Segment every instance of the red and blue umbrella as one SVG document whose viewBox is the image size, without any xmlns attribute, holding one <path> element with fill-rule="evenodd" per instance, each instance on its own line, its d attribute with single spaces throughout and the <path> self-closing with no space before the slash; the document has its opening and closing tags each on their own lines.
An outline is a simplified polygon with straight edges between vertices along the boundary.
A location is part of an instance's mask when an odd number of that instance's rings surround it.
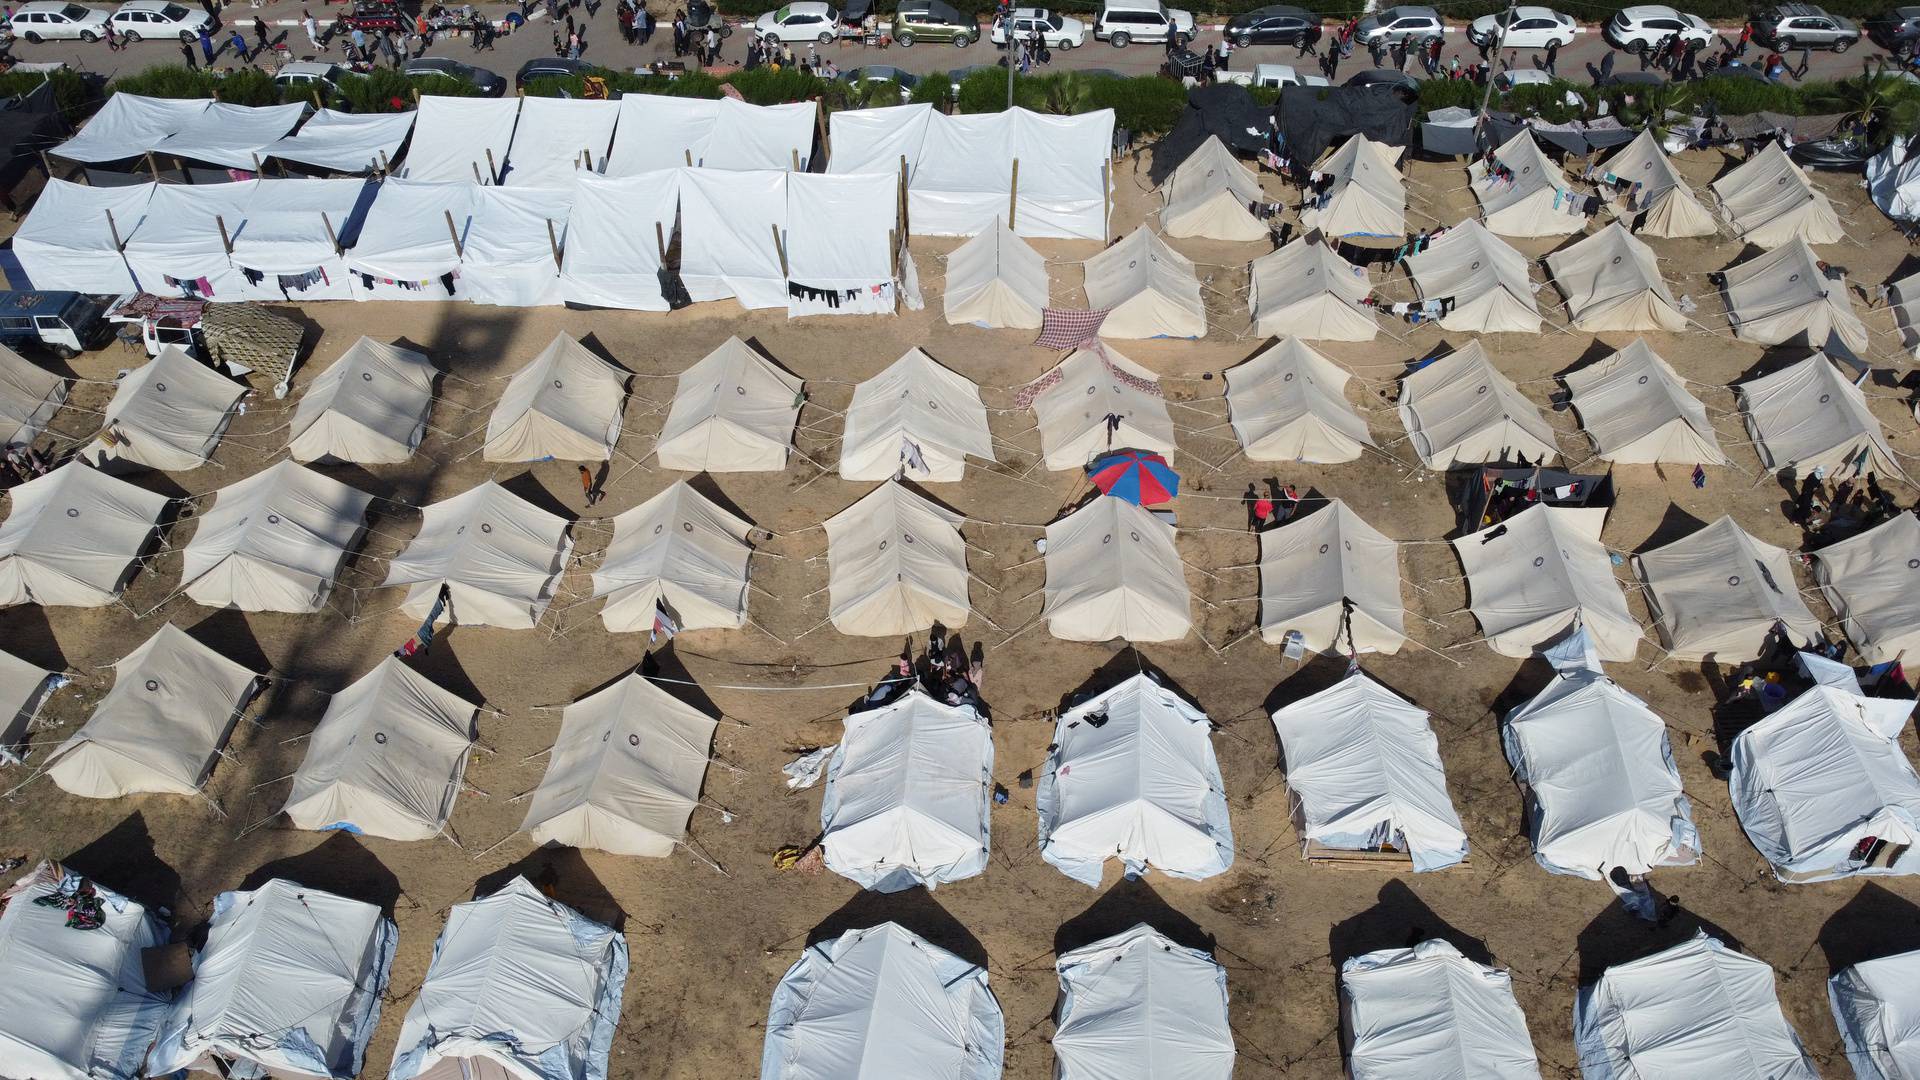
<svg viewBox="0 0 1920 1080">
<path fill-rule="evenodd" d="M 1142 506 L 1148 506 L 1168 502 L 1178 494 L 1179 478 L 1161 454 L 1134 450 L 1122 450 L 1104 454 L 1094 460 L 1088 467 L 1089 478 L 1094 487 L 1105 493 Z"/>
</svg>

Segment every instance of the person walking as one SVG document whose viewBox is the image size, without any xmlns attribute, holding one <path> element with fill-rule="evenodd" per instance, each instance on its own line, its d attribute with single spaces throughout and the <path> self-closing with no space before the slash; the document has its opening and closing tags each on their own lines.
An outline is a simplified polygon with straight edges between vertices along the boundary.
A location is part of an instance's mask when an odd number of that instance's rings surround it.
<svg viewBox="0 0 1920 1080">
<path fill-rule="evenodd" d="M 194 44 L 182 42 L 180 48 L 185 66 L 189 70 L 197 70 L 197 63 Z"/>
<path fill-rule="evenodd" d="M 672 49 L 674 57 L 684 57 L 688 51 L 687 32 L 686 24 L 682 15 L 677 10 L 672 23 Z"/>
<path fill-rule="evenodd" d="M 643 46 L 649 44 L 657 25 L 649 6 L 642 0 L 638 16 L 639 28 L 639 43 Z"/>
<path fill-rule="evenodd" d="M 210 34 L 204 27 L 199 33 L 198 40 L 205 64 L 210 67 L 215 57 L 215 47 Z"/>
<path fill-rule="evenodd" d="M 242 63 L 251 63 L 252 58 L 249 52 L 246 39 L 237 27 L 231 31 L 228 43 L 233 49 Z"/>
<path fill-rule="evenodd" d="M 1318 23 L 1313 23 L 1304 28 L 1296 42 L 1297 47 L 1296 60 L 1310 56 L 1318 56 L 1317 43 L 1321 35 L 1321 29 Z"/>
<path fill-rule="evenodd" d="M 1750 22 L 1743 24 L 1732 54 L 1736 57 L 1744 57 L 1747 51 L 1753 35 L 1753 28 Z"/>
<path fill-rule="evenodd" d="M 1436 36 L 1428 42 L 1425 50 L 1426 56 L 1426 69 L 1429 77 L 1436 75 L 1441 68 L 1441 59 L 1444 46 L 1441 38 Z"/>
<path fill-rule="evenodd" d="M 264 52 L 270 45 L 270 33 L 268 27 L 263 18 L 256 16 L 254 23 L 254 31 L 256 39 L 256 52 Z"/>
<path fill-rule="evenodd" d="M 1224 36 L 1218 46 L 1218 68 L 1222 71 L 1230 70 L 1230 65 L 1233 48 L 1232 41 Z"/>
<path fill-rule="evenodd" d="M 1384 61 L 1386 50 L 1384 45 L 1380 39 L 1376 38 L 1368 41 L 1366 45 L 1372 65 L 1376 68 L 1384 67 Z"/>
<path fill-rule="evenodd" d="M 310 10 L 303 8 L 301 23 L 303 30 L 308 38 L 311 46 L 316 50 L 323 50 L 324 46 L 321 41 L 317 21 Z"/>
<path fill-rule="evenodd" d="M 1545 52 L 1544 71 L 1551 77 L 1557 76 L 1556 65 L 1560 45 L 1558 39 L 1548 41 Z"/>
<path fill-rule="evenodd" d="M 629 4 L 624 0 L 620 0 L 617 9 L 617 20 L 623 41 L 630 46 L 635 43 L 635 31 L 633 13 Z"/>
<path fill-rule="evenodd" d="M 1800 51 L 1799 64 L 1793 72 L 1793 77 L 1796 82 L 1801 81 L 1807 74 L 1810 66 L 1811 52 L 1811 47 L 1803 44 Z"/>
</svg>

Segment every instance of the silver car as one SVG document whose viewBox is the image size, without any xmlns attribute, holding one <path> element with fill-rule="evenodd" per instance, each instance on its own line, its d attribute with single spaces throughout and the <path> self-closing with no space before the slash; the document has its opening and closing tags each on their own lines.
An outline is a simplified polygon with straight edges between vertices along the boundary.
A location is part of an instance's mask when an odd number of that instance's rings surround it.
<svg viewBox="0 0 1920 1080">
<path fill-rule="evenodd" d="M 1830 14 L 1816 5 L 1801 3 L 1786 3 L 1764 9 L 1755 16 L 1753 24 L 1754 37 L 1762 46 L 1784 52 L 1805 46 L 1830 48 L 1835 53 L 1845 52 L 1861 38 L 1861 30 L 1849 20 Z"/>
<path fill-rule="evenodd" d="M 1356 29 L 1356 40 L 1364 47 L 1377 43 L 1384 46 L 1396 43 L 1416 44 L 1443 37 L 1446 27 L 1435 8 L 1418 6 L 1394 6 L 1377 12 L 1362 19 Z"/>
</svg>

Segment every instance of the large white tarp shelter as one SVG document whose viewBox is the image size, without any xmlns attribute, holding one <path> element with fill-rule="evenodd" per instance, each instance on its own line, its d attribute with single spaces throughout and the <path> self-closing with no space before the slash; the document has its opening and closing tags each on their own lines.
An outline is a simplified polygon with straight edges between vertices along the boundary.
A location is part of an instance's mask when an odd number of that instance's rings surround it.
<svg viewBox="0 0 1920 1080">
<path fill-rule="evenodd" d="M 1102 343 L 1076 350 L 1031 385 L 1043 388 L 1031 398 L 1045 462 L 1049 470 L 1082 469 L 1101 454 L 1120 447 L 1158 452 L 1172 462 L 1176 449 L 1175 430 L 1158 376 Z"/>
<path fill-rule="evenodd" d="M 310 383 L 294 410 L 287 450 L 295 461 L 342 461 L 363 464 L 394 464 L 410 458 L 424 436 L 432 407 L 435 370 L 426 355 L 361 337 Z"/>
<path fill-rule="evenodd" d="M 395 656 L 387 656 L 369 673 L 334 694 L 310 738 L 283 809 L 295 827 L 312 830 L 340 830 L 398 840 L 430 839 L 446 829 L 474 741 L 475 705 L 429 681 Z"/>
<path fill-rule="evenodd" d="M 1358 1080 L 1538 1080 L 1541 1074 L 1525 1018 L 1514 995 L 1509 971 L 1469 960 L 1451 943 L 1434 937 L 1406 948 L 1381 950 L 1346 959 L 1341 966 L 1340 991 L 1350 1074 Z"/>
<path fill-rule="evenodd" d="M 243 611 L 316 612 L 325 606 L 341 566 L 362 533 L 372 496 L 290 460 L 283 460 L 249 477 L 216 491 L 211 505 L 197 517 L 197 526 L 185 549 L 180 589 L 196 603 L 210 607 L 232 607 Z"/>
<path fill-rule="evenodd" d="M 142 155 L 173 133 L 184 129 L 214 103 L 209 99 L 166 99 L 116 92 L 110 96 L 76 136 L 51 150 L 53 154 L 74 161 L 92 164 L 109 162 Z"/>
<path fill-rule="evenodd" d="M 563 252 L 570 239 L 570 214 L 575 188 L 571 181 L 553 186 L 481 187 L 474 189 L 472 216 L 463 229 L 459 280 L 456 287 L 462 297 L 477 303 L 507 306 L 560 305 L 566 300 L 560 275 Z M 446 290 L 437 282 L 419 284 L 427 296 Z"/>
<path fill-rule="evenodd" d="M 1854 353 L 1867 352 L 1870 333 L 1854 309 L 1844 276 L 1829 277 L 1807 242 L 1796 237 L 1786 244 L 1728 269 L 1724 274 L 1724 299 L 1733 333 L 1740 340 L 1765 345 L 1796 343 L 1820 349 L 1835 335 Z"/>
<path fill-rule="evenodd" d="M 1205 238 L 1230 241 L 1255 241 L 1268 236 L 1268 224 L 1253 215 L 1251 206 L 1265 201 L 1257 174 L 1237 159 L 1216 135 L 1210 135 L 1179 164 L 1161 186 L 1162 203 L 1161 226 L 1167 236 Z"/>
<path fill-rule="evenodd" d="M 1675 659 L 1698 660 L 1713 656 L 1732 661 L 1756 657 L 1775 626 L 1783 626 L 1789 639 L 1803 645 L 1821 637 L 1821 622 L 1806 606 L 1794 575 L 1790 552 L 1752 536 L 1729 515 L 1669 544 L 1632 556 L 1635 566 L 1647 587 L 1647 598 L 1664 646 Z"/>
<path fill-rule="evenodd" d="M 0 1074 L 44 1080 L 138 1080 L 147 1050 L 158 1033 L 167 1010 L 167 994 L 147 988 L 142 952 L 168 943 L 168 925 L 134 901 L 51 862 L 42 862 L 6 889 L 4 910 L 0 912 Z M 85 884 L 100 902 L 101 925 L 88 931 L 68 927 L 66 903 Z"/>
<path fill-rule="evenodd" d="M 982 873 L 989 856 L 993 747 L 990 726 L 973 706 L 940 703 L 916 686 L 887 704 L 848 714 L 843 736 L 828 763 L 821 811 L 822 847 L 827 867 L 868 889 L 889 892 L 962 880 Z"/>
<path fill-rule="evenodd" d="M 1226 969 L 1204 951 L 1179 945 L 1144 922 L 1118 934 L 1061 954 L 1055 963 L 1061 987 L 1056 1029 L 1051 1041 L 1058 1080 L 1229 1080 L 1233 1073 L 1235 1049 L 1229 1017 Z"/>
<path fill-rule="evenodd" d="M 0 344 L 0 447 L 30 445 L 44 432 L 51 418 L 65 401 L 70 387 L 65 379 L 31 363 L 9 348 Z"/>
<path fill-rule="evenodd" d="M 1680 333 L 1689 324 L 1661 275 L 1656 255 L 1644 242 L 1632 236 L 1617 220 L 1593 235 L 1547 255 L 1546 262 L 1555 283 L 1565 297 L 1570 320 L 1577 329 L 1589 331 L 1626 330 L 1663 330 Z"/>
<path fill-rule="evenodd" d="M 1415 449 L 1426 467 L 1443 471 L 1461 465 L 1515 460 L 1519 455 L 1540 464 L 1559 455 L 1555 434 L 1544 413 L 1496 366 L 1478 341 L 1470 341 L 1463 347 L 1440 358 L 1429 360 L 1402 378 L 1398 411 Z"/>
<path fill-rule="evenodd" d="M 1834 544 L 1812 551 L 1813 573 L 1826 600 L 1838 616 L 1848 639 L 1866 662 L 1886 663 L 1906 652 L 1920 657 L 1920 530 L 1920 519 L 1910 514 L 1896 514 L 1886 522 Z"/>
<path fill-rule="evenodd" d="M 1263 641 L 1282 645 L 1293 639 L 1315 652 L 1338 650 L 1397 652 L 1406 639 L 1397 543 L 1367 523 L 1341 500 L 1332 500 L 1321 510 L 1259 534 L 1260 609 L 1259 624 Z"/>
<path fill-rule="evenodd" d="M 596 307 L 658 311 L 669 310 L 659 279 L 664 246 L 671 243 L 679 214 L 680 170 L 660 170 L 615 178 L 584 175 L 575 182 L 561 276 L 563 300 L 570 303 Z M 656 100 L 652 95 L 631 95 L 621 101 Z"/>
<path fill-rule="evenodd" d="M 992 438 L 978 384 L 939 364 L 919 348 L 913 348 L 885 370 L 857 385 L 845 416 L 839 474 L 845 480 L 876 481 L 888 479 L 899 473 L 916 480 L 950 482 L 961 480 L 967 456 L 995 461 Z"/>
<path fill-rule="evenodd" d="M 1249 304 L 1255 335 L 1343 341 L 1372 341 L 1379 330 L 1373 309 L 1361 303 L 1371 292 L 1371 281 L 1364 270 L 1349 263 L 1311 232 L 1253 261 L 1250 268 Z"/>
<path fill-rule="evenodd" d="M 898 174 L 876 173 L 855 174 L 781 173 L 786 185 L 787 225 L 782 231 L 785 259 L 789 316 L 833 314 L 891 314 L 895 310 L 894 267 L 896 222 L 883 209 L 897 200 Z"/>
<path fill-rule="evenodd" d="M 965 517 L 917 494 L 899 482 L 889 480 L 823 523 L 828 538 L 829 616 L 838 631 L 848 635 L 890 637 L 926 629 L 937 623 L 956 629 L 965 625 L 970 610 L 965 542 L 958 529 Z"/>
<path fill-rule="evenodd" d="M 698 302 L 734 298 L 744 309 L 786 307 L 790 298 L 780 253 L 780 239 L 789 232 L 788 173 L 770 170 L 736 172 L 684 169 L 680 170 L 681 278 L 692 300 Z M 884 221 L 888 217 L 869 206 L 865 212 Z"/>
<path fill-rule="evenodd" d="M 662 468 L 694 472 L 783 471 L 793 449 L 794 434 L 804 395 L 804 383 L 734 335 L 679 376 L 673 401 L 652 450 Z"/>
<path fill-rule="evenodd" d="M 369 208 L 348 262 L 357 297 L 364 299 L 434 301 L 468 297 L 470 290 L 461 275 L 462 245 L 478 226 L 477 209 L 481 187 L 470 180 L 428 181 L 389 177 L 380 182 L 377 196 Z"/>
<path fill-rule="evenodd" d="M 76 462 L 71 462 L 8 490 L 10 510 L 0 529 L 0 606 L 33 603 L 54 606 L 101 607 L 113 603 L 127 583 L 145 546 L 156 531 L 169 499 Z"/>
<path fill-rule="evenodd" d="M 1457 332 L 1487 333 L 1504 332 L 1537 333 L 1542 322 L 1526 257 L 1470 218 L 1454 226 L 1404 263 L 1423 302 L 1452 301 L 1452 308 L 1439 318 L 1442 328 Z"/>
<path fill-rule="evenodd" d="M 1584 626 L 1603 660 L 1623 662 L 1633 659 L 1644 632 L 1629 611 L 1606 549 L 1600 538 L 1607 510 L 1602 507 L 1563 507 L 1537 503 L 1500 523 L 1451 541 L 1467 573 L 1471 608 L 1491 648 L 1500 655 L 1527 657 L 1572 627 Z"/>
<path fill-rule="evenodd" d="M 1734 386 L 1745 426 L 1764 465 L 1771 471 L 1793 469 L 1803 472 L 1824 466 L 1830 474 L 1871 472 L 1906 477 L 1860 387 L 1842 375 L 1835 363 L 1820 352 L 1793 365 Z"/>
<path fill-rule="evenodd" d="M 1857 1080 L 1897 1080 L 1920 1073 L 1920 950 L 1861 961 L 1831 976 L 1827 985 L 1829 1002 L 1845 1047 L 1845 1052 Z"/>
<path fill-rule="evenodd" d="M 450 603 L 440 618 L 459 624 L 525 629 L 534 627 L 552 601 L 558 578 L 572 549 L 568 521 L 541 509 L 488 480 L 463 493 L 425 507 L 417 536 L 389 563 L 384 586 L 407 586 L 407 594 L 400 610 L 423 620 L 435 606 L 442 587 L 448 588 Z"/>
<path fill-rule="evenodd" d="M 386 113 L 352 113 L 323 108 L 315 112 L 297 131 L 259 149 L 261 160 L 274 159 L 338 172 L 359 173 L 388 168 L 399 155 L 399 149 L 411 133 L 416 119 L 416 112 Z"/>
<path fill-rule="evenodd" d="M 169 472 L 195 470 L 207 461 L 234 415 L 234 408 L 249 388 L 197 360 L 176 345 L 166 345 L 157 357 L 121 377 L 103 414 L 102 434 L 76 452 L 76 458 L 98 466 L 142 466 Z"/>
<path fill-rule="evenodd" d="M 1042 614 L 1053 636 L 1064 640 L 1149 642 L 1181 640 L 1191 630 L 1191 595 L 1175 543 L 1175 528 L 1136 504 L 1104 494 L 1069 515 L 1046 526 L 1044 605 Z"/>
<path fill-rule="evenodd" d="M 717 721 L 675 697 L 636 672 L 571 704 L 562 711 L 560 730 L 539 787 L 534 790 L 522 828 L 539 844 L 556 844 L 635 857 L 665 857 L 684 839 L 691 814 L 698 804 Z"/>
<path fill-rule="evenodd" d="M 947 256 L 943 303 L 946 320 L 951 324 L 972 323 L 991 328 L 1005 327 L 1040 329 L 1043 319 L 1042 314 L 1050 299 L 1050 282 L 1044 257 L 996 218 L 992 226 L 984 229 Z"/>
<path fill-rule="evenodd" d="M 491 98 L 462 98 L 428 95 L 418 102 L 414 132 L 398 175 L 413 180 L 493 184 L 501 182 L 500 171 L 505 166 L 522 101 L 521 97 Z"/>
<path fill-rule="evenodd" d="M 1287 337 L 1225 373 L 1231 424 L 1248 460 L 1335 463 L 1356 460 L 1367 446 L 1375 445 L 1365 420 L 1343 393 L 1351 374 L 1295 337 Z"/>
<path fill-rule="evenodd" d="M 547 896 L 518 875 L 493 894 L 450 908 L 425 978 L 402 1023 L 389 1076 L 393 1080 L 448 1080 L 455 1077 L 496 1077 L 502 1080 L 604 1080 L 630 964 L 624 935 Z"/>
<path fill-rule="evenodd" d="M 563 331 L 537 356 L 509 378 L 488 420 L 482 456 L 489 463 L 549 460 L 594 461 L 609 459 L 620 434 L 622 411 L 629 373 L 600 357 Z"/>
<path fill-rule="evenodd" d="M 1331 178 L 1328 188 L 1301 212 L 1302 228 L 1319 231 L 1333 238 L 1361 241 L 1397 240 L 1405 235 L 1406 191 L 1398 168 L 1402 149 L 1373 141 L 1356 132 L 1314 171 Z"/>
<path fill-rule="evenodd" d="M 132 291 L 137 287 L 120 248 L 143 224 L 155 185 L 139 184 L 122 187 L 96 187 L 50 178 L 12 237 L 12 252 L 36 289 L 65 290 L 111 295 Z M 130 95 L 115 94 L 108 103 Z"/>
<path fill-rule="evenodd" d="M 1599 362 L 1561 376 L 1569 389 L 1571 402 L 1598 457 L 1620 464 L 1731 464 L 1720 446 L 1705 406 L 1688 390 L 1685 379 L 1642 339 L 1637 338 L 1631 344 Z"/>
<path fill-rule="evenodd" d="M 1585 1080 L 1636 1080 L 1641 1077 L 1712 1077 L 1718 1080 L 1815 1080 L 1820 1075 L 1778 1002 L 1774 971 L 1766 962 L 1740 954 L 1702 931 L 1690 941 L 1642 959 L 1608 967 L 1596 982 L 1577 991 L 1573 1034 Z"/>
<path fill-rule="evenodd" d="M 762 106 L 731 98 L 705 99 L 629 93 L 618 100 L 618 125 L 614 132 L 611 155 L 603 172 L 612 177 L 632 176 L 656 170 L 690 167 L 717 170 L 808 170 L 817 122 L 817 104 L 812 101 Z M 882 169 L 897 177 L 897 162 Z"/>
<path fill-rule="evenodd" d="M 358 179 L 278 178 L 203 185 L 156 185 L 140 228 L 124 236 L 126 261 L 144 291 L 161 295 L 187 295 L 216 300 L 310 301 L 353 298 L 345 250 L 356 242 L 366 205 L 378 189 Z"/>
<path fill-rule="evenodd" d="M 653 631 L 659 611 L 667 611 L 681 630 L 717 628 L 736 629 L 746 624 L 751 524 L 719 506 L 681 479 L 639 505 L 614 517 L 611 539 L 593 576 L 592 598 L 606 598 L 600 619 L 609 632 Z"/>
<path fill-rule="evenodd" d="M 1812 244 L 1834 244 L 1845 238 L 1845 231 L 1832 205 L 1775 140 L 1769 140 L 1748 160 L 1711 184 L 1726 223 L 1738 239 L 1771 250 L 1796 241 Z"/>
<path fill-rule="evenodd" d="M 1004 1054 L 1004 1015 L 988 986 L 988 971 L 943 949 L 892 922 L 811 944 L 775 987 L 768 1019 L 759 1080 L 891 1080 L 904 1076 L 937 1077 L 949 1080 L 1000 1080 Z"/>
<path fill-rule="evenodd" d="M 1201 337 L 1206 334 L 1206 310 L 1193 262 L 1172 248 L 1144 225 L 1085 262 L 1085 293 L 1090 309 L 1108 311 L 1098 330 L 1101 336 L 1114 338 Z"/>
<path fill-rule="evenodd" d="M 1718 230 L 1713 215 L 1700 201 L 1670 160 L 1651 129 L 1645 130 L 1588 175 L 1630 186 L 1628 193 L 1610 205 L 1618 219 L 1637 223 L 1637 231 L 1647 235 L 1676 238 L 1712 235 Z"/>
<path fill-rule="evenodd" d="M 536 188 L 566 188 L 578 174 L 604 172 L 621 107 L 618 101 L 530 96 L 523 98 L 515 131 L 505 160 L 506 170 L 500 182 L 508 186 Z"/>
<path fill-rule="evenodd" d="M 48 756 L 46 770 L 53 782 L 71 794 L 92 798 L 113 798 L 140 793 L 193 795 L 199 792 L 256 685 L 256 674 L 192 638 L 170 622 L 114 665 L 114 684 L 83 725 Z"/>
<path fill-rule="evenodd" d="M 1563 169 L 1544 154 L 1530 131 L 1524 128 L 1494 151 L 1493 164 L 1504 168 L 1508 175 L 1497 175 L 1486 160 L 1475 160 L 1469 167 L 1470 184 L 1487 228 L 1502 235 L 1524 237 L 1564 235 L 1582 231 L 1586 221 L 1581 211 L 1582 198 L 1573 192 Z"/>
<path fill-rule="evenodd" d="M 189 117 L 175 131 L 146 148 L 166 156 L 210 163 L 231 169 L 256 171 L 265 149 L 286 137 L 310 109 L 304 102 L 269 106 L 244 106 L 214 101 L 203 110 Z"/>
<path fill-rule="evenodd" d="M 1234 848 L 1223 784 L 1211 740 L 1208 716 L 1143 672 L 1079 704 L 1058 716 L 1052 747 L 1036 789 L 1039 846 L 1044 859 L 1075 880 L 1098 889 L 1106 860 L 1119 859 L 1127 873 L 1138 877 L 1153 867 L 1178 878 L 1203 879 L 1224 872 L 1233 862 Z"/>
<path fill-rule="evenodd" d="M 67 677 L 0 650 L 0 763 L 17 764 L 24 756 L 24 744 L 41 707 L 52 692 L 67 684 Z"/>
<path fill-rule="evenodd" d="M 1890 219 L 1904 221 L 1920 217 L 1920 156 L 1911 151 L 1918 149 L 1907 136 L 1895 135 L 1884 148 L 1866 163 L 1866 182 L 1871 199 Z"/>
<path fill-rule="evenodd" d="M 1291 807 L 1303 845 L 1314 843 L 1333 850 L 1376 850 L 1389 846 L 1410 856 L 1415 871 L 1438 871 L 1466 860 L 1468 840 L 1447 791 L 1445 775 L 1428 712 L 1356 669 L 1338 684 L 1274 711 L 1272 720 L 1280 740 Z"/>
<path fill-rule="evenodd" d="M 348 1080 L 357 1076 L 386 991 L 398 931 L 378 907 L 276 878 L 253 890 L 222 893 L 216 897 L 205 948 L 195 956 L 193 979 L 176 999 L 147 1064 L 152 1076 L 189 1068 L 219 1075 L 263 1075 Z"/>
</svg>

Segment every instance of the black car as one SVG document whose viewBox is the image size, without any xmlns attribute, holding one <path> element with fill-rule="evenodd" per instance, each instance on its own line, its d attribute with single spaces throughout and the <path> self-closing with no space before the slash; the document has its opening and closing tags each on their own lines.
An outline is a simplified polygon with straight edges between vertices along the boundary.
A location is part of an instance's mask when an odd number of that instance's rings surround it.
<svg viewBox="0 0 1920 1080">
<path fill-rule="evenodd" d="M 1420 84 L 1412 77 L 1402 72 L 1391 69 L 1368 69 L 1357 72 L 1346 80 L 1343 85 L 1349 87 L 1364 87 L 1384 90 L 1403 89 L 1417 95 Z"/>
<path fill-rule="evenodd" d="M 478 89 L 483 97 L 503 97 L 507 82 L 500 76 L 485 69 L 465 64 L 443 57 L 420 57 L 405 61 L 402 67 L 402 73 L 411 78 L 431 76 L 441 76 L 469 83 Z"/>
<path fill-rule="evenodd" d="M 1876 15 L 1866 20 L 1864 26 L 1869 39 L 1889 51 L 1899 55 L 1915 52 L 1916 42 L 1920 42 L 1920 7 L 1900 7 Z"/>
<path fill-rule="evenodd" d="M 534 79 L 555 77 L 564 78 L 597 74 L 602 71 L 599 67 L 583 60 L 548 56 L 532 59 L 522 65 L 515 75 L 515 88 L 523 88 Z"/>
<path fill-rule="evenodd" d="M 1275 5 L 1260 8 L 1235 16 L 1226 25 L 1224 35 L 1239 47 L 1261 44 L 1294 45 L 1320 25 L 1320 17 L 1296 6 Z"/>
</svg>

